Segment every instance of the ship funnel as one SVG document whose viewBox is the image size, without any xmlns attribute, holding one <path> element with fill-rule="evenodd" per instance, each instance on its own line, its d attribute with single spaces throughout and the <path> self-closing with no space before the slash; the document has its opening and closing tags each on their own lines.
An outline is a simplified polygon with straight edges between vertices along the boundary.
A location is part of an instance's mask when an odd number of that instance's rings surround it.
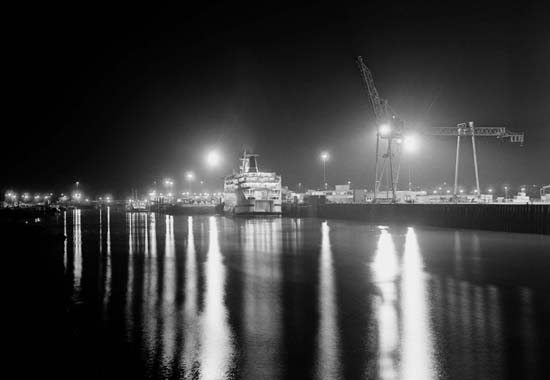
<svg viewBox="0 0 550 380">
<path fill-rule="evenodd" d="M 258 172 L 258 168 L 256 156 L 252 156 L 252 155 L 248 157 L 248 172 Z"/>
</svg>

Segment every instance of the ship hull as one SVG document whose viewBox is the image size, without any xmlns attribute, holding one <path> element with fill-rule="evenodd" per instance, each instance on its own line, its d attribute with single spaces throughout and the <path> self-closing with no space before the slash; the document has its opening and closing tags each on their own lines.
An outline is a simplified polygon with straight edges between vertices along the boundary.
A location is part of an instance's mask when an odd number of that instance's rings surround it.
<svg viewBox="0 0 550 380">
<path fill-rule="evenodd" d="M 224 211 L 226 214 L 239 215 L 281 215 L 282 211 L 281 204 L 277 202 L 270 200 L 249 200 L 242 202 L 238 202 L 234 204 L 224 204 Z"/>
</svg>

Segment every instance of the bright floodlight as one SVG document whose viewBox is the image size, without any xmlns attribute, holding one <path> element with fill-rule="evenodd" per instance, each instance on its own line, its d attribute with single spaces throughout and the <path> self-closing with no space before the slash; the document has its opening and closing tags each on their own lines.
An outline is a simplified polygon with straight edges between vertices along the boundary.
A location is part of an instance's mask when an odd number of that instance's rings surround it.
<svg viewBox="0 0 550 380">
<path fill-rule="evenodd" d="M 194 179 L 194 173 L 192 172 L 187 172 L 185 175 L 186 179 L 190 181 Z"/>
<path fill-rule="evenodd" d="M 381 126 L 380 124 L 379 131 L 380 135 L 385 136 L 389 135 L 391 131 L 391 128 L 389 124 L 382 124 Z"/>
<path fill-rule="evenodd" d="M 219 153 L 215 151 L 214 151 L 207 153 L 206 160 L 207 164 L 211 167 L 215 167 L 216 166 L 220 163 L 221 159 Z"/>
<path fill-rule="evenodd" d="M 404 138 L 403 145 L 405 151 L 410 152 L 414 152 L 418 150 L 418 146 L 419 144 L 417 136 L 413 135 L 409 135 Z"/>
<path fill-rule="evenodd" d="M 322 151 L 321 156 L 322 161 L 327 161 L 329 157 L 329 154 L 327 152 L 323 152 Z"/>
</svg>

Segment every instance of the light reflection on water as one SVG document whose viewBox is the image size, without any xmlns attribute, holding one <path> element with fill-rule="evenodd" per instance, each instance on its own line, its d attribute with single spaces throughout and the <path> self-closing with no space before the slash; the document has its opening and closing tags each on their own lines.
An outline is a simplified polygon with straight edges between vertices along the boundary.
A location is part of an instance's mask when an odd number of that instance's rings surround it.
<svg viewBox="0 0 550 380">
<path fill-rule="evenodd" d="M 402 316 L 402 329 L 403 333 L 401 342 L 402 348 L 401 378 L 408 379 L 428 380 L 437 378 L 437 374 L 434 369 L 432 331 L 429 318 L 428 297 L 426 291 L 426 280 L 423 271 L 423 260 L 420 253 L 416 234 L 413 228 L 409 227 L 407 231 L 402 264 L 400 315 Z"/>
<path fill-rule="evenodd" d="M 340 356 L 340 345 L 338 321 L 338 313 L 336 301 L 337 297 L 335 285 L 333 258 L 330 240 L 330 228 L 326 220 L 322 225 L 321 251 L 319 267 L 319 327 L 317 347 L 317 360 L 316 377 L 319 379 L 341 379 Z"/>
<path fill-rule="evenodd" d="M 241 227 L 241 243 L 243 250 L 243 270 L 245 274 L 243 292 L 244 300 L 242 325 L 244 346 L 248 349 L 243 361 L 242 373 L 247 378 L 277 379 L 281 377 L 280 366 L 281 344 L 280 333 L 282 325 L 281 294 L 281 264 L 280 260 L 281 250 L 281 219 L 274 219 L 263 221 L 254 219 L 244 221 Z"/>
<path fill-rule="evenodd" d="M 376 316 L 378 333 L 378 374 L 381 379 L 385 380 L 398 379 L 399 353 L 399 332 L 397 302 L 397 283 L 398 265 L 395 247 L 390 234 L 386 228 L 381 229 L 374 261 L 371 267 L 374 273 L 374 279 L 380 291 L 380 297 L 373 299 Z"/>
<path fill-rule="evenodd" d="M 73 259 L 72 263 L 73 267 L 73 300 L 75 301 L 79 300 L 80 295 L 81 291 L 82 269 L 82 247 L 81 224 L 81 210 L 77 209 L 73 209 Z"/>
<path fill-rule="evenodd" d="M 228 378 L 230 374 L 234 352 L 232 332 L 228 323 L 228 314 L 225 302 L 225 291 L 226 271 L 219 245 L 217 217 L 209 217 L 209 245 L 206 262 L 204 266 L 205 282 L 204 311 L 199 315 L 200 335 L 200 352 L 199 356 L 200 378 L 207 380 Z"/>
<path fill-rule="evenodd" d="M 502 287 L 488 279 L 488 267 L 483 260 L 488 249 L 503 250 L 502 246 L 490 247 L 481 232 L 447 231 L 437 233 L 414 228 L 375 227 L 343 222 L 312 219 L 232 219 L 228 218 L 168 216 L 151 213 L 121 214 L 106 208 L 96 215 L 75 209 L 60 220 L 71 244 L 65 243 L 63 252 L 74 301 L 92 302 L 95 291 L 104 322 L 122 317 L 123 328 L 114 336 L 105 336 L 101 342 L 108 351 L 109 340 L 120 339 L 130 343 L 141 355 L 135 366 L 142 365 L 147 378 L 221 379 L 228 378 L 262 379 L 293 378 L 337 379 L 342 378 L 389 379 L 504 378 L 511 365 L 525 378 L 540 379 L 542 340 L 536 314 L 536 291 L 527 285 Z M 351 317 L 358 325 L 351 330 L 374 332 L 355 345 L 344 332 Z M 364 304 L 351 296 L 351 287 L 365 287 Z M 509 351 L 518 352 L 515 365 L 510 363 Z M 506 319 L 505 308 L 514 312 L 516 317 Z M 360 313 L 367 318 L 354 318 L 353 313 Z M 288 347 L 298 357 L 289 357 Z M 365 351 L 363 355 L 354 355 L 357 350 Z M 97 261 L 89 260 L 95 253 Z"/>
</svg>

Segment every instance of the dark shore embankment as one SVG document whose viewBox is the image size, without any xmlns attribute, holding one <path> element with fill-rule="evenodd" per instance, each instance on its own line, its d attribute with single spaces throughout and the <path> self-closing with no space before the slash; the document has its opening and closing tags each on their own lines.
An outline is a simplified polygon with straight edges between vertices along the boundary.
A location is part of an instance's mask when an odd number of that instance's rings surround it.
<svg viewBox="0 0 550 380">
<path fill-rule="evenodd" d="M 541 234 L 550 234 L 550 205 L 545 204 L 533 205 L 463 204 L 329 204 L 320 204 L 317 209 L 317 216 L 324 218 L 359 220 L 379 224 L 399 224 L 420 225 L 449 228 L 457 228 Z"/>
<path fill-rule="evenodd" d="M 5 373 L 10 373 L 12 378 L 50 378 L 59 379 L 74 378 L 79 360 L 79 356 L 75 325 L 69 316 L 70 302 L 64 275 L 63 250 L 64 236 L 53 233 L 34 221 L 50 215 L 39 210 L 0 210 L 0 224 L 3 266 L 2 281 L 6 301 L 3 305 L 3 315 L 6 322 L 3 344 L 7 349 Z"/>
<path fill-rule="evenodd" d="M 4 344 L 9 350 L 5 362 L 13 371 L 5 369 L 6 373 L 13 373 L 15 378 L 67 377 L 63 370 L 66 365 L 65 360 L 69 351 L 67 345 L 70 338 L 70 330 L 68 329 L 67 310 L 68 305 L 64 283 L 63 250 L 63 236 L 55 236 L 37 224 L 25 224 L 23 220 L 14 221 L 11 217 L 1 219 L 0 226 L 3 237 L 1 242 L 2 246 L 3 269 L 2 278 L 7 301 L 3 308 L 3 314 L 7 321 L 4 338 Z"/>
</svg>

